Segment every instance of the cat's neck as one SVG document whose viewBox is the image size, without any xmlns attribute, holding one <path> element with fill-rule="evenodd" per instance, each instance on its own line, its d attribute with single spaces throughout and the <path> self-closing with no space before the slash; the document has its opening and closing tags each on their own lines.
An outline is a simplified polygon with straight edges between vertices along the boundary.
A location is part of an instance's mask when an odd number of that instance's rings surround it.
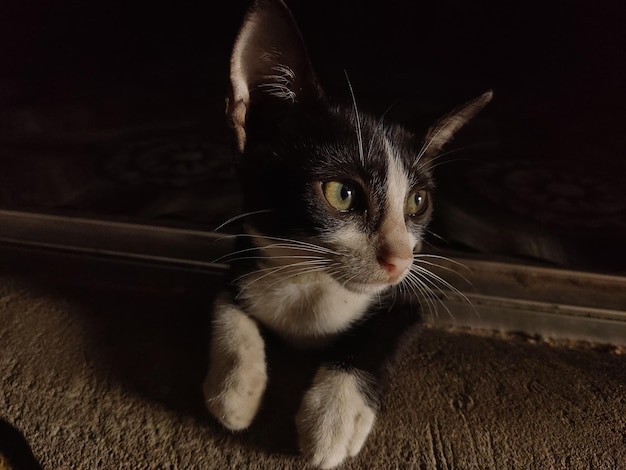
<svg viewBox="0 0 626 470">
<path fill-rule="evenodd" d="M 316 272 L 290 277 L 283 272 L 271 274 L 260 272 L 239 282 L 240 291 L 239 298 L 245 302 L 248 313 L 287 341 L 301 347 L 318 346 L 346 329 L 354 322 L 364 315 L 376 294 L 371 292 L 365 293 L 356 292 L 346 289 L 329 275 L 323 272 Z"/>
</svg>

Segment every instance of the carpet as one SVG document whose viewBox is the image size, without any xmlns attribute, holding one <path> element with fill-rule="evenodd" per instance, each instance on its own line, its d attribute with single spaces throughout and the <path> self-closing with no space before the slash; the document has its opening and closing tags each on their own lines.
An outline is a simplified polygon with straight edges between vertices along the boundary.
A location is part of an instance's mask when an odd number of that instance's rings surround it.
<svg viewBox="0 0 626 470">
<path fill-rule="evenodd" d="M 200 387 L 205 369 L 209 322 L 207 311 L 212 295 L 212 286 L 180 288 L 175 282 L 150 284 L 145 278 L 138 287 L 115 281 L 70 283 L 20 277 L 4 273 L 0 277 L 0 418 L 21 434 L 44 469 L 293 469 L 306 467 L 299 455 L 292 416 L 314 370 L 315 358 L 277 343 L 269 346 L 270 384 L 262 412 L 249 431 L 228 433 L 204 411 Z M 626 364 L 620 348 L 573 344 L 555 344 L 518 335 L 427 328 L 403 356 L 372 433 L 361 454 L 345 463 L 344 469 L 588 469 L 626 469 Z M 7 456 L 16 451 L 14 440 L 0 442 Z M 27 460 L 13 468 L 29 468 Z"/>
</svg>

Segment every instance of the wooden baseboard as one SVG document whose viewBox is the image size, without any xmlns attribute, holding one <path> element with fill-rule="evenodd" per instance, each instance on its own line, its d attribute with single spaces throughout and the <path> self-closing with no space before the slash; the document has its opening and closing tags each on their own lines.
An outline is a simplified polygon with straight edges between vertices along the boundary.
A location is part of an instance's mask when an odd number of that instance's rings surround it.
<svg viewBox="0 0 626 470">
<path fill-rule="evenodd" d="M 437 254 L 436 265 L 428 268 L 446 281 L 439 283 L 438 300 L 424 303 L 427 318 L 434 325 L 457 326 L 515 332 L 559 339 L 570 339 L 626 346 L 626 276 L 613 275 L 531 266 L 520 263 L 466 258 L 444 252 Z M 98 259 L 104 262 L 143 266 L 149 269 L 188 271 L 200 276 L 214 276 L 223 272 L 227 266 L 216 261 L 232 247 L 232 238 L 211 232 L 142 224 L 35 213 L 0 210 L 0 244 L 5 254 L 12 249 L 58 256 L 59 262 L 69 256 Z"/>
</svg>

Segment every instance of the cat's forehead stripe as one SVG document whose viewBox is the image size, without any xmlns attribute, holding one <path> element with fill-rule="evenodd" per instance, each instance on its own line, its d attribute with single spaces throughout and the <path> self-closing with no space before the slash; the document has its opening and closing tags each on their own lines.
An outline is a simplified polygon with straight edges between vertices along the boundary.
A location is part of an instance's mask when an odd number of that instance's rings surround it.
<svg viewBox="0 0 626 470">
<path fill-rule="evenodd" d="M 404 210 L 405 200 L 409 187 L 409 179 L 403 164 L 393 146 L 387 137 L 384 137 L 384 143 L 387 160 L 387 179 L 386 184 L 387 190 L 386 194 L 387 198 L 386 205 L 389 212 L 389 216 L 404 217 Z"/>
<path fill-rule="evenodd" d="M 394 252 L 399 253 L 411 252 L 414 248 L 416 243 L 416 238 L 407 229 L 405 223 L 405 203 L 408 192 L 410 188 L 410 181 L 404 165 L 397 152 L 390 140 L 385 137 L 384 142 L 388 165 L 386 185 L 387 194 L 384 215 L 382 220 L 380 237 Z"/>
</svg>

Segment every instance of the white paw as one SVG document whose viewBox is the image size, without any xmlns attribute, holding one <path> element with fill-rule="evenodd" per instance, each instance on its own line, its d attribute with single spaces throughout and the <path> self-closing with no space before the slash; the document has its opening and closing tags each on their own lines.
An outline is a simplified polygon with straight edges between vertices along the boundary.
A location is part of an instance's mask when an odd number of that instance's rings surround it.
<svg viewBox="0 0 626 470">
<path fill-rule="evenodd" d="M 312 387 L 306 392 L 296 418 L 301 450 L 312 465 L 325 469 L 333 468 L 349 457 L 358 454 L 371 430 L 375 419 L 375 410 L 368 405 L 359 387 L 359 379 L 354 373 L 332 370 L 322 367 L 316 374 Z"/>
<path fill-rule="evenodd" d="M 203 391 L 207 408 L 225 427 L 231 430 L 242 430 L 250 426 L 259 409 L 267 383 L 267 376 L 265 360 L 264 343 L 255 322 L 236 308 L 228 304 L 221 304 L 216 307 L 215 312 L 216 317 L 211 340 L 209 368 L 203 387 Z"/>
</svg>

